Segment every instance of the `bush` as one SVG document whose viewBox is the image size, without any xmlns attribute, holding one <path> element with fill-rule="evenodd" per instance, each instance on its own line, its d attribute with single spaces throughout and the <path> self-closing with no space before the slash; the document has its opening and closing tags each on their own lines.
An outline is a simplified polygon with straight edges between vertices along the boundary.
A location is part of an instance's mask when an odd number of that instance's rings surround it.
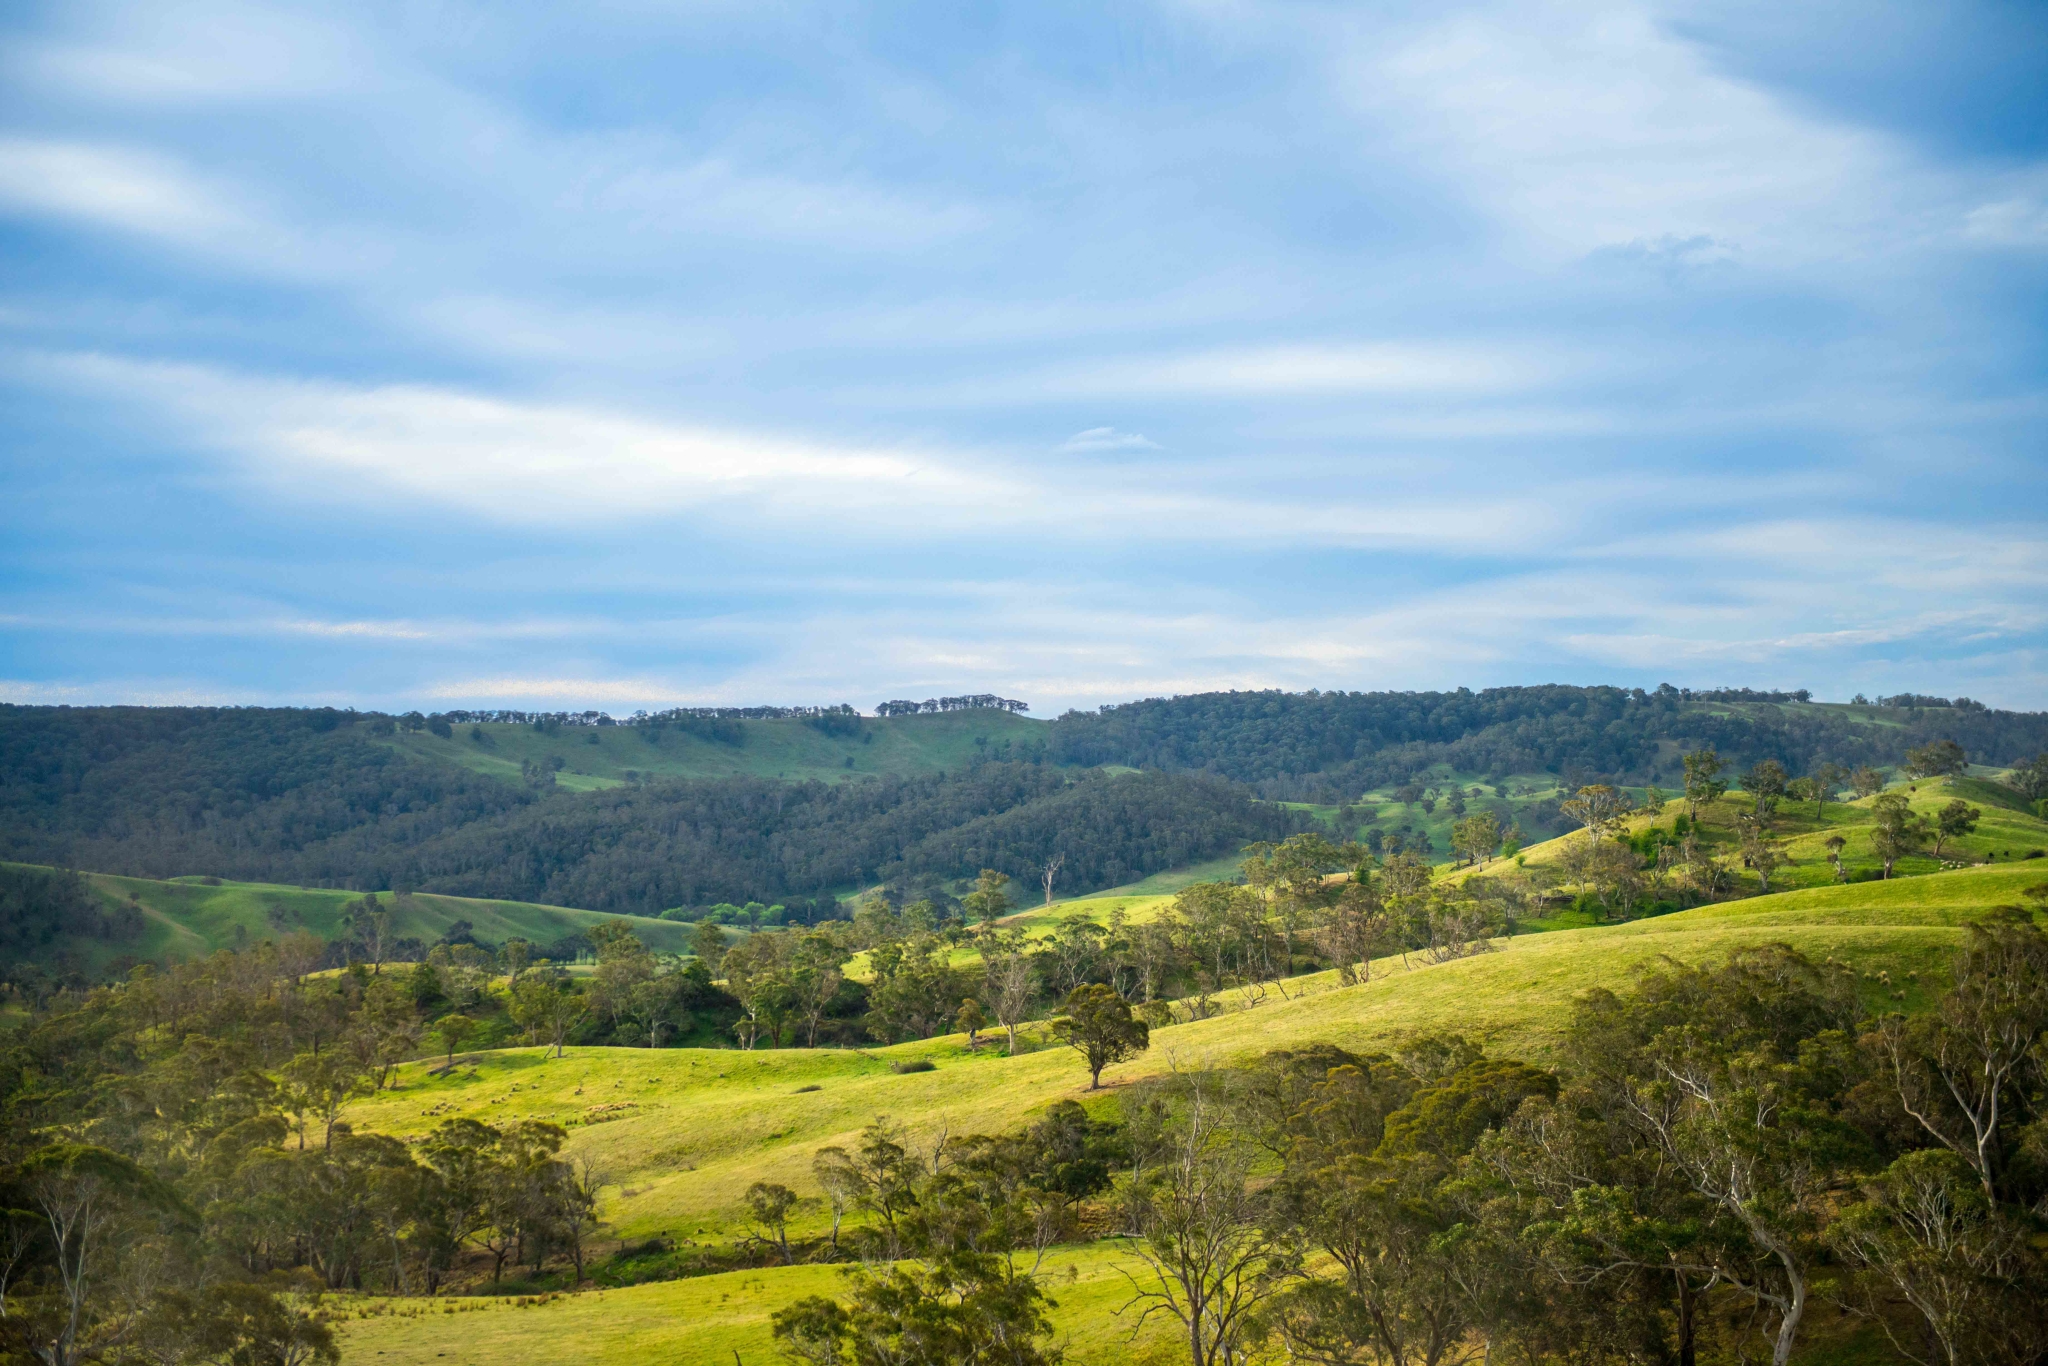
<svg viewBox="0 0 2048 1366">
<path fill-rule="evenodd" d="M 895 1062 L 891 1064 L 892 1071 L 898 1074 L 907 1074 L 936 1071 L 935 1064 L 929 1060 L 923 1059 Z"/>
</svg>

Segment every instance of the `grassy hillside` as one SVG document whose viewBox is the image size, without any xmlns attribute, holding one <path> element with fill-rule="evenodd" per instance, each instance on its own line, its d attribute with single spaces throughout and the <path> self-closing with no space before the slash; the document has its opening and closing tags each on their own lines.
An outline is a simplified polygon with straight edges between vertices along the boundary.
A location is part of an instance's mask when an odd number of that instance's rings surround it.
<svg viewBox="0 0 2048 1366">
<path fill-rule="evenodd" d="M 860 718 L 855 729 L 843 734 L 829 733 L 800 718 L 725 722 L 733 739 L 721 740 L 671 727 L 560 727 L 548 732 L 517 724 L 463 725 L 445 740 L 424 732 L 401 732 L 385 743 L 412 757 L 446 763 L 517 782 L 524 763 L 546 765 L 559 758 L 558 785 L 580 791 L 620 785 L 633 777 L 712 778 L 736 775 L 772 779 L 832 781 L 879 774 L 915 775 L 960 769 L 974 758 L 1018 758 L 1027 747 L 1043 746 L 1047 724 L 1003 711 L 988 708 L 892 718 Z"/>
<path fill-rule="evenodd" d="M 611 1176 L 605 1213 L 618 1237 L 714 1241 L 740 1232 L 739 1196 L 753 1180 L 781 1181 L 808 1196 L 797 1224 L 815 1231 L 826 1221 L 810 1172 L 811 1154 L 826 1144 L 846 1144 L 877 1115 L 891 1115 L 919 1138 L 1008 1129 L 1065 1097 L 1103 1106 L 1118 1086 L 1177 1067 L 1216 1065 L 1315 1040 L 1365 1046 L 1416 1030 L 1451 1030 L 1484 1040 L 1493 1051 L 1541 1060 L 1554 1053 L 1573 997 L 1592 986 L 1621 987 L 1659 958 L 1705 962 L 1747 945 L 1778 942 L 1855 967 L 1872 1008 L 1920 1009 L 1941 989 L 1944 968 L 1968 921 L 2041 881 L 2039 864 L 1786 892 L 1620 925 L 1517 937 L 1498 952 L 1438 965 L 1383 959 L 1368 983 L 1341 988 L 1333 973 L 1293 980 L 1253 1001 L 1239 992 L 1218 1017 L 1156 1029 L 1150 1051 L 1104 1075 L 1109 1092 L 1090 1095 L 1076 1056 L 1035 1033 L 1028 1051 L 1009 1059 L 992 1046 L 970 1055 L 961 1035 L 862 1051 L 576 1050 L 554 1062 L 527 1048 L 480 1054 L 446 1078 L 408 1067 L 399 1090 L 352 1107 L 356 1126 L 414 1137 L 448 1116 L 549 1119 L 571 1129 L 570 1150 L 593 1155 Z M 475 1318 L 435 1311 L 416 1319 L 369 1316 L 343 1325 L 349 1354 L 406 1363 L 511 1363 L 629 1352 L 685 1363 L 770 1360 L 767 1318 L 774 1308 L 832 1283 L 828 1269 L 798 1266 L 615 1290 L 528 1308 L 494 1303 Z M 1068 1252 L 1075 1280 L 1054 1287 L 1082 1360 L 1109 1360 L 1123 1339 L 1111 1312 L 1128 1294 L 1113 1243 Z M 937 1064 L 933 1072 L 898 1074 L 890 1064 L 916 1058 Z"/>
<path fill-rule="evenodd" d="M 108 943 L 80 938 L 64 941 L 61 948 L 94 969 L 121 955 L 150 961 L 183 960 L 304 930 L 329 940 L 343 934 L 342 909 L 359 896 L 352 892 L 260 883 L 210 881 L 195 877 L 160 880 L 91 873 L 84 875 L 91 891 L 109 906 L 133 903 L 143 912 L 144 930 L 139 938 Z M 382 898 L 392 913 L 390 932 L 393 938 L 418 938 L 431 944 L 459 921 L 468 921 L 477 938 L 494 943 L 519 936 L 544 945 L 613 918 L 625 918 L 649 946 L 664 952 L 685 952 L 692 925 L 639 917 L 615 917 L 593 911 L 517 902 L 422 894 Z"/>
<path fill-rule="evenodd" d="M 1982 812 L 1975 831 L 1945 842 L 1938 859 L 1929 849 L 1897 861 L 1894 877 L 1907 877 L 1934 872 L 1945 864 L 2000 864 L 2048 858 L 2048 822 L 2030 813 L 2012 790 L 1981 778 L 1959 777 L 1896 783 L 1889 790 L 1906 796 L 1915 813 L 1930 820 L 1952 800 L 1962 799 Z M 1882 865 L 1870 846 L 1872 797 L 1848 802 L 1830 801 L 1823 811 L 1810 802 L 1783 801 L 1773 819 L 1773 838 L 1787 862 L 1773 873 L 1773 888 L 1819 887 L 1835 884 L 1836 874 L 1825 843 L 1833 835 L 1843 838 L 1842 865 L 1851 876 L 1874 874 Z M 1738 819 L 1754 810 L 1753 799 L 1739 791 L 1700 808 L 1700 838 L 1711 852 L 1726 856 L 1736 852 Z M 1627 822 L 1627 832 L 1637 836 L 1655 827 L 1670 831 L 1688 808 L 1684 801 L 1672 798 L 1656 811 L 1642 811 Z M 1528 847 L 1522 854 L 1523 867 L 1540 871 L 1554 869 L 1569 842 L 1580 837 L 1572 834 Z M 2048 880 L 2048 862 L 2037 863 L 2038 880 Z M 1484 871 L 1498 873 L 1500 863 Z"/>
<path fill-rule="evenodd" d="M 958 1133 L 1004 1129 L 1061 1098 L 1083 1097 L 1088 1079 L 1069 1050 L 1039 1046 L 1011 1060 L 990 1047 L 969 1055 L 963 1035 L 865 1050 L 572 1050 L 569 1058 L 545 1063 L 536 1049 L 479 1054 L 469 1070 L 434 1081 L 410 1072 L 401 1091 L 355 1107 L 357 1125 L 411 1135 L 454 1113 L 563 1122 L 616 1173 L 622 1188 L 610 1212 L 624 1235 L 728 1226 L 745 1185 L 764 1177 L 808 1190 L 808 1161 L 816 1147 L 843 1141 L 878 1114 Z M 1216 1064 L 1315 1039 L 1357 1045 L 1409 1030 L 1450 1029 L 1484 1039 L 1499 1051 L 1542 1059 L 1554 1048 L 1570 997 L 1592 985 L 1623 985 L 1638 967 L 1663 955 L 1701 962 L 1748 943 L 1783 941 L 1816 957 L 1835 956 L 1871 973 L 1871 997 L 1917 1002 L 1921 978 L 1938 971 L 1969 916 L 2014 900 L 2032 879 L 2025 871 L 1983 868 L 1892 884 L 1864 884 L 1750 900 L 1620 925 L 1517 937 L 1495 953 L 1438 965 L 1383 959 L 1369 983 L 1341 989 L 1333 973 L 1292 979 L 1253 1005 L 1239 992 L 1221 1016 L 1157 1029 L 1151 1051 L 1105 1076 L 1119 1082 L 1179 1065 Z M 932 1059 L 934 1072 L 896 1074 L 889 1064 L 913 1058 Z M 593 1114 L 593 1107 L 631 1100 L 633 1109 Z"/>
</svg>

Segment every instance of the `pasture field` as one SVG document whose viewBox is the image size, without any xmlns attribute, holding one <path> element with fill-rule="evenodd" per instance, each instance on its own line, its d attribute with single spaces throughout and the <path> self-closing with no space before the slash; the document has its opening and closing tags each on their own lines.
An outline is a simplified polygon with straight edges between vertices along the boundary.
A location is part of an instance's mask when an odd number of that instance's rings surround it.
<svg viewBox="0 0 2048 1366">
<path fill-rule="evenodd" d="M 1575 995 L 1593 986 L 1624 987 L 1640 969 L 1663 958 L 1704 963 L 1746 945 L 1781 942 L 1819 959 L 1834 957 L 1858 969 L 1871 1005 L 1912 1010 L 1928 1000 L 1966 923 L 1996 905 L 2016 903 L 2038 869 L 1972 868 L 1889 883 L 1864 883 L 1759 897 L 1629 923 L 1516 937 L 1494 952 L 1440 964 L 1396 956 L 1376 963 L 1371 981 L 1346 988 L 1329 972 L 1218 998 L 1219 1014 L 1157 1028 L 1149 1052 L 1105 1073 L 1105 1091 L 1091 1094 L 1077 1058 L 1033 1025 L 1019 1057 L 1004 1057 L 999 1042 L 970 1053 L 962 1034 L 869 1049 L 571 1049 L 565 1058 L 547 1061 L 539 1048 L 480 1052 L 449 1076 L 432 1079 L 424 1062 L 403 1069 L 399 1088 L 350 1107 L 356 1127 L 415 1137 L 448 1117 L 550 1120 L 570 1128 L 572 1150 L 592 1152 L 612 1178 L 605 1213 L 619 1237 L 729 1235 L 740 1227 L 740 1194 L 754 1180 L 774 1180 L 812 1197 L 811 1157 L 819 1147 L 847 1143 L 876 1116 L 889 1115 L 916 1134 L 996 1132 L 1024 1122 L 1062 1098 L 1107 1104 L 1116 1087 L 1169 1070 L 1241 1061 L 1272 1049 L 1320 1041 L 1364 1047 L 1414 1031 L 1453 1031 L 1483 1041 L 1495 1052 L 1541 1060 L 1551 1056 Z M 936 1070 L 898 1074 L 892 1063 L 929 1060 Z M 823 1208 L 812 1206 L 800 1227 L 821 1227 Z"/>
<path fill-rule="evenodd" d="M 383 742 L 416 757 L 449 763 L 517 783 L 523 764 L 562 760 L 556 784 L 581 792 L 620 785 L 635 775 L 664 778 L 714 778 L 740 776 L 770 779 L 838 781 L 887 774 L 905 776 L 960 769 L 976 758 L 1020 757 L 1023 748 L 1045 743 L 1045 723 L 991 708 L 890 718 L 863 717 L 847 734 L 832 734 L 798 718 L 731 722 L 731 740 L 711 738 L 677 727 L 564 727 L 544 732 L 525 725 L 497 723 L 457 727 L 447 740 L 423 732 L 403 732 Z"/>
<path fill-rule="evenodd" d="M 185 877 L 163 880 L 85 872 L 88 887 L 109 907 L 133 903 L 144 916 L 144 931 L 140 938 L 108 944 L 77 937 L 64 945 L 96 968 L 120 954 L 151 961 L 186 960 L 304 930 L 330 940 L 345 935 L 344 908 L 362 895 L 351 891 Z M 467 920 L 477 938 L 496 943 L 519 936 L 543 945 L 612 919 L 625 919 L 649 946 L 661 952 L 686 952 L 693 924 L 537 904 L 417 893 L 404 898 L 382 893 L 378 899 L 391 912 L 390 935 L 434 942 L 458 922 Z"/>
<path fill-rule="evenodd" d="M 2048 881 L 2048 824 L 2027 810 L 2023 800 L 2006 788 L 1978 778 L 1956 777 L 1895 784 L 1888 790 L 1906 795 L 1914 813 L 1930 820 L 1951 801 L 1961 799 L 1981 812 L 1975 831 L 1946 841 L 1938 859 L 1930 848 L 1897 861 L 1893 878 L 1923 875 L 1953 864 L 1997 866 L 2025 864 L 2032 854 L 2038 881 Z M 1773 889 L 1832 887 L 1837 881 L 1825 842 L 1834 835 L 1843 838 L 1842 865 L 1851 875 L 1875 873 L 1881 866 L 1871 844 L 1873 798 L 1830 802 L 1820 811 L 1812 802 L 1783 800 L 1773 818 L 1773 838 L 1786 862 L 1772 876 Z M 1702 840 L 1712 852 L 1726 855 L 1735 851 L 1737 820 L 1753 811 L 1754 800 L 1739 790 L 1701 808 Z M 1670 798 L 1656 812 L 1641 811 L 1626 822 L 1631 835 L 1658 827 L 1670 832 L 1689 807 L 1681 798 Z M 1521 854 L 1521 864 L 1536 868 L 1553 868 L 1576 833 L 1530 846 Z M 1453 875 L 1502 872 L 1502 864 L 1496 861 L 1483 870 L 1464 870 Z"/>
<path fill-rule="evenodd" d="M 570 1152 L 591 1155 L 607 1173 L 607 1236 L 627 1243 L 662 1235 L 680 1244 L 727 1240 L 745 1233 L 740 1196 L 753 1180 L 782 1181 L 804 1196 L 792 1231 L 821 1234 L 830 1222 L 809 1168 L 819 1147 L 852 1144 L 863 1125 L 887 1115 L 917 1142 L 1014 1127 L 1066 1098 L 1099 1110 L 1137 1079 L 1248 1059 L 1271 1049 L 1322 1041 L 1367 1048 L 1416 1031 L 1451 1031 L 1484 1041 L 1493 1052 L 1541 1061 L 1553 1057 L 1573 998 L 1592 987 L 1621 988 L 1658 961 L 1709 962 L 1743 947 L 1776 942 L 1853 967 L 1872 1009 L 1923 1009 L 1943 987 L 1945 965 L 1972 918 L 2021 899 L 2043 870 L 2026 864 L 1972 868 L 1901 880 L 1796 890 L 1622 924 L 1518 937 L 1492 952 L 1436 965 L 1393 957 L 1376 963 L 1370 981 L 1345 988 L 1326 973 L 1222 999 L 1217 1014 L 1157 1028 L 1150 1051 L 1106 1073 L 1104 1091 L 1090 1093 L 1078 1059 L 1034 1027 L 1024 1052 L 1005 1058 L 998 1043 L 970 1054 L 962 1035 L 862 1050 L 575 1049 L 553 1061 L 536 1048 L 474 1053 L 450 1075 L 430 1078 L 425 1063 L 403 1068 L 398 1089 L 352 1105 L 348 1117 L 357 1128 L 416 1137 L 447 1117 L 550 1120 L 568 1127 Z M 339 1301 L 337 1326 L 349 1366 L 574 1366 L 627 1357 L 683 1364 L 774 1361 L 769 1315 L 804 1295 L 832 1292 L 837 1271 L 801 1264 L 552 1297 Z M 1135 1261 L 1115 1239 L 1056 1250 L 1048 1260 L 1058 1324 L 1075 1363 L 1167 1361 L 1172 1345 L 1157 1326 L 1133 1339 L 1125 1305 Z M 1801 1361 L 1863 1360 L 1851 1331 L 1818 1327 Z M 931 1072 L 896 1073 L 892 1063 L 931 1061 Z"/>
<path fill-rule="evenodd" d="M 515 1297 L 430 1301 L 342 1301 L 338 1334 L 348 1366 L 520 1366 L 606 1366 L 619 1361 L 654 1361 L 682 1366 L 764 1366 L 781 1360 L 773 1345 L 769 1318 L 775 1310 L 808 1295 L 835 1295 L 843 1278 L 835 1266 L 799 1264 L 552 1297 Z M 1073 1366 L 1107 1363 L 1144 1366 L 1184 1359 L 1186 1350 L 1157 1318 L 1133 1339 L 1135 1313 L 1119 1314 L 1131 1295 L 1126 1269 L 1135 1269 L 1122 1239 L 1051 1250 L 1042 1269 L 1050 1277 L 1051 1319 Z"/>
</svg>

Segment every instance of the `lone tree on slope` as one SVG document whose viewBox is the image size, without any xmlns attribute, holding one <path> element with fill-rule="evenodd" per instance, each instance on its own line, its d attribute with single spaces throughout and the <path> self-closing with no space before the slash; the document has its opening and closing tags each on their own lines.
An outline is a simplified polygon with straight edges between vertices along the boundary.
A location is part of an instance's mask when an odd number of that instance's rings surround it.
<svg viewBox="0 0 2048 1366">
<path fill-rule="evenodd" d="M 1110 988 L 1099 983 L 1084 983 L 1071 991 L 1063 1004 L 1067 1014 L 1053 1023 L 1054 1035 L 1083 1054 L 1091 1078 L 1090 1090 L 1099 1089 L 1101 1072 L 1108 1066 L 1136 1055 L 1149 1046 L 1149 1026 L 1133 1015 L 1129 1003 Z"/>
</svg>

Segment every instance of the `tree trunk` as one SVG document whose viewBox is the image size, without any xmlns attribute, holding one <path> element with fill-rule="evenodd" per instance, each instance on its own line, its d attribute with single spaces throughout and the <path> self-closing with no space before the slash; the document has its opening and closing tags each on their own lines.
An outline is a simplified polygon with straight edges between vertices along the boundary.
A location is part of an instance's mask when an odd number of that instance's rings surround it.
<svg viewBox="0 0 2048 1366">
<path fill-rule="evenodd" d="M 1806 1289 L 1804 1277 L 1791 1270 L 1787 1261 L 1788 1273 L 1791 1290 L 1791 1301 L 1784 1315 L 1774 1348 L 1773 1366 L 1788 1366 L 1805 1305 Z"/>
<path fill-rule="evenodd" d="M 1678 1353 L 1678 1366 L 1696 1366 L 1696 1295 L 1685 1272 L 1681 1270 L 1676 1273 L 1679 1300 L 1677 1317 Z"/>
</svg>

